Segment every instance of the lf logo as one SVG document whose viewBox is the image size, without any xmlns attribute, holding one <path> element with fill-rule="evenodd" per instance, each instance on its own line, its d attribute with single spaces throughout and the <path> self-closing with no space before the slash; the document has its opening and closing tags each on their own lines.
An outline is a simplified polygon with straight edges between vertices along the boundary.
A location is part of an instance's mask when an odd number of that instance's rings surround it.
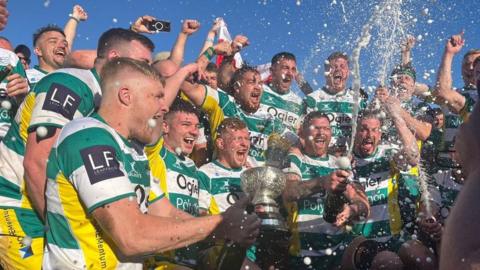
<svg viewBox="0 0 480 270">
<path fill-rule="evenodd" d="M 58 113 L 72 121 L 75 112 L 80 104 L 80 96 L 64 85 L 53 83 L 47 93 L 42 109 Z"/>
<path fill-rule="evenodd" d="M 94 146 L 81 150 L 80 152 L 91 184 L 94 184 L 104 180 L 121 176 L 125 175 L 120 169 L 119 163 L 116 157 L 114 148 L 110 146 Z"/>
</svg>

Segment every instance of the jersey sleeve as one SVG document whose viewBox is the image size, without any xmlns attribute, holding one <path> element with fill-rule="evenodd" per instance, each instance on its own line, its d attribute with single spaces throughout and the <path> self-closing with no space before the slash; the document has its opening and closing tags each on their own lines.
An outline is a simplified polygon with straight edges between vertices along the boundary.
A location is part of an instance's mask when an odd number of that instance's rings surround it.
<svg viewBox="0 0 480 270">
<path fill-rule="evenodd" d="M 287 156 L 290 162 L 290 166 L 284 169 L 283 170 L 284 173 L 292 173 L 297 174 L 300 178 L 302 177 L 301 166 L 302 162 L 300 158 L 296 155 L 295 154 L 291 154 Z"/>
<path fill-rule="evenodd" d="M 59 72 L 50 74 L 45 77 L 37 83 L 34 90 L 35 98 L 28 130 L 30 132 L 39 126 L 54 127 L 62 128 L 67 123 L 76 118 L 87 116 L 94 110 L 93 94 L 89 87 L 79 79 L 69 74 Z"/>
<path fill-rule="evenodd" d="M 199 189 L 200 187 L 199 194 L 199 205 L 200 209 L 208 211 L 212 197 L 211 192 L 211 184 L 210 186 L 211 181 L 207 174 L 200 170 L 198 171 L 199 181 Z"/>
<path fill-rule="evenodd" d="M 460 110 L 459 114 L 464 122 L 467 121 L 469 115 L 473 110 L 475 104 L 475 100 L 472 98 L 470 94 L 466 93 L 462 93 L 462 94 L 465 98 L 465 103 L 464 107 Z"/>
<path fill-rule="evenodd" d="M 217 129 L 220 124 L 224 119 L 226 117 L 223 108 L 227 105 L 228 101 L 228 97 L 224 96 L 226 94 L 222 92 L 215 90 L 208 86 L 205 86 L 206 91 L 205 92 L 205 96 L 204 101 L 201 106 L 201 109 L 207 113 L 209 121 L 210 129 L 212 135 L 212 139 L 215 140 L 216 138 Z"/>
<path fill-rule="evenodd" d="M 161 186 L 162 183 L 165 183 L 166 175 L 166 167 L 164 161 L 160 155 L 160 151 L 163 145 L 163 137 L 156 144 L 152 145 L 146 147 L 145 150 L 149 163 L 151 171 L 152 177 L 150 193 L 148 199 L 149 205 L 165 197 L 165 195 Z"/>
<path fill-rule="evenodd" d="M 115 140 L 108 131 L 98 128 L 90 128 L 73 134 L 64 138 L 55 150 L 59 167 L 64 175 L 74 186 L 81 200 L 86 207 L 89 213 L 97 208 L 130 196 L 136 199 L 136 194 L 125 170 L 123 158 L 120 148 Z"/>
</svg>

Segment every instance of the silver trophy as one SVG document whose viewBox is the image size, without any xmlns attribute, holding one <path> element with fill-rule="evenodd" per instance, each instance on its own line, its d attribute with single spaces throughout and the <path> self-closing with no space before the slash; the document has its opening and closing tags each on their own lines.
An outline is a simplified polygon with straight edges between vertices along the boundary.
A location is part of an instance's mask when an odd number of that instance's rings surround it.
<svg viewBox="0 0 480 270">
<path fill-rule="evenodd" d="M 285 222 L 279 211 L 279 206 L 276 200 L 282 193 L 286 184 L 286 175 L 280 170 L 288 165 L 288 153 L 293 141 L 276 134 L 272 134 L 268 140 L 268 147 L 265 153 L 266 162 L 264 166 L 252 168 L 245 171 L 241 174 L 241 188 L 246 194 L 252 198 L 252 204 L 255 205 L 255 211 L 262 220 L 262 226 L 274 227 L 277 230 L 287 230 Z"/>
</svg>

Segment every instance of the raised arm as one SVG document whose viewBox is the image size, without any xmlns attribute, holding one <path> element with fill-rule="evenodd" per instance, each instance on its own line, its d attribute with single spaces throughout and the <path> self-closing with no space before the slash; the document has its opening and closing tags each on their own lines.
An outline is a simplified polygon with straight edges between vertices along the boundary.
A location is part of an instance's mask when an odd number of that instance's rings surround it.
<svg viewBox="0 0 480 270">
<path fill-rule="evenodd" d="M 406 122 L 401 115 L 402 109 L 399 102 L 397 98 L 393 97 L 388 97 L 385 103 L 385 107 L 397 130 L 400 139 L 402 143 L 402 148 L 400 152 L 394 157 L 396 164 L 405 169 L 408 165 L 412 166 L 416 166 L 418 164 L 420 156 L 415 137 L 408 127 Z"/>
<path fill-rule="evenodd" d="M 170 55 L 169 59 L 179 67 L 182 65 L 183 61 L 186 42 L 189 36 L 198 31 L 200 27 L 200 23 L 196 20 L 186 19 L 183 23 L 181 32 L 180 32 L 174 45 L 171 51 L 171 55 Z"/>
<path fill-rule="evenodd" d="M 79 23 L 88 19 L 88 15 L 86 11 L 79 5 L 75 5 L 73 8 L 72 13 L 69 17 L 69 18 L 64 28 L 64 32 L 68 43 L 68 51 L 71 52 L 76 34 L 76 30 L 78 26 Z"/>
<path fill-rule="evenodd" d="M 401 61 L 402 65 L 405 65 L 411 62 L 411 50 L 414 46 L 416 41 L 415 37 L 408 35 L 406 39 L 401 45 Z"/>
<path fill-rule="evenodd" d="M 465 98 L 452 88 L 452 79 L 451 70 L 452 62 L 454 57 L 462 48 L 464 44 L 463 32 L 453 36 L 446 42 L 444 51 L 438 73 L 437 84 L 433 92 L 433 93 L 436 98 L 436 103 L 440 105 L 446 105 L 449 109 L 451 111 L 455 113 L 459 113 L 465 104 Z"/>
<path fill-rule="evenodd" d="M 220 20 L 215 20 L 212 26 L 207 35 L 206 39 L 200 52 L 200 54 L 199 56 L 201 56 L 201 54 L 205 52 L 206 49 L 214 45 L 214 40 L 218 30 L 220 27 Z"/>
</svg>

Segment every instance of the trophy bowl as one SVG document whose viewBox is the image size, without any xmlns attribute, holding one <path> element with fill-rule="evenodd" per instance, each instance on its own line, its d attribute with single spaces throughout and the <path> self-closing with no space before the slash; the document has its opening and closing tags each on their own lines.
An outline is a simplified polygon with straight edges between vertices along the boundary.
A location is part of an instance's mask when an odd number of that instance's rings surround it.
<svg viewBox="0 0 480 270">
<path fill-rule="evenodd" d="M 241 188 L 246 194 L 252 198 L 252 203 L 255 205 L 261 204 L 266 205 L 277 205 L 275 199 L 280 196 L 284 189 L 286 184 L 286 176 L 280 169 L 269 166 L 264 166 L 262 167 L 256 167 L 245 170 L 241 175 Z"/>
<path fill-rule="evenodd" d="M 241 174 L 241 188 L 252 200 L 252 202 L 255 206 L 255 211 L 262 220 L 262 226 L 274 227 L 278 230 L 286 230 L 286 225 L 279 211 L 279 206 L 275 199 L 281 195 L 286 185 L 286 176 L 280 169 L 269 166 L 263 166 L 248 169 Z"/>
</svg>

